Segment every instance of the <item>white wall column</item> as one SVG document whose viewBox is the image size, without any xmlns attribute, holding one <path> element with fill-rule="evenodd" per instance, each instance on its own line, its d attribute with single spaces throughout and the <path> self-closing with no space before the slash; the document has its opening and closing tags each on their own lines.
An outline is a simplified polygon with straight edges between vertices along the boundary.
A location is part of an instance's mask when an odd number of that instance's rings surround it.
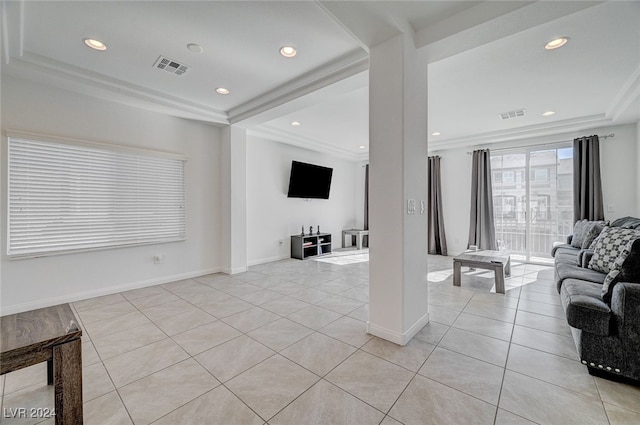
<svg viewBox="0 0 640 425">
<path fill-rule="evenodd" d="M 370 116 L 370 184 L 369 188 L 370 240 L 370 310 L 367 332 L 403 346 L 428 322 L 427 291 L 427 228 L 426 211 L 421 210 L 422 202 L 426 202 L 427 186 L 427 64 L 419 60 L 412 38 L 401 35 L 370 49 Z M 410 212 L 409 201 L 414 201 L 416 211 Z"/>
<path fill-rule="evenodd" d="M 222 236 L 221 241 L 222 271 L 229 274 L 241 273 L 247 270 L 247 188 L 246 176 L 247 152 L 246 129 L 231 125 L 224 128 L 222 132 L 221 163 L 220 161 L 222 189 L 221 191 L 222 215 L 221 232 Z"/>
</svg>

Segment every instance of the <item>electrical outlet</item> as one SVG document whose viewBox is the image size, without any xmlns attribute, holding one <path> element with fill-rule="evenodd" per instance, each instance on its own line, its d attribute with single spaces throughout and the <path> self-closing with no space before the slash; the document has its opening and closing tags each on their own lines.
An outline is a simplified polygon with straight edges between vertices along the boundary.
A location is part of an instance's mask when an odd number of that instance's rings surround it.
<svg viewBox="0 0 640 425">
<path fill-rule="evenodd" d="M 156 254 L 155 256 L 154 254 L 153 260 L 154 264 L 158 264 L 162 263 L 163 259 L 163 254 Z"/>
</svg>

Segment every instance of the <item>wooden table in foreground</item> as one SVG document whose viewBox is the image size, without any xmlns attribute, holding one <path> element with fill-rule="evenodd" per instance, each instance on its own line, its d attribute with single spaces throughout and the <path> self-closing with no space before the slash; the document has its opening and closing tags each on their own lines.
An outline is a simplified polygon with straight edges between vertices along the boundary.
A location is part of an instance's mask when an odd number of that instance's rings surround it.
<svg viewBox="0 0 640 425">
<path fill-rule="evenodd" d="M 53 384 L 55 397 L 54 410 L 56 425 L 83 425 L 82 384 L 81 330 L 73 312 L 68 304 L 64 304 L 1 317 L 0 360 L 0 375 L 15 371 L 47 360 L 48 384 Z M 27 408 L 26 415 L 31 414 Z M 33 409 L 38 412 L 42 410 Z"/>
<path fill-rule="evenodd" d="M 453 281 L 454 286 L 461 286 L 461 267 L 464 266 L 489 270 L 493 270 L 495 274 L 496 293 L 505 293 L 504 279 L 505 275 L 510 277 L 510 255 L 506 252 L 486 250 L 481 250 L 477 251 L 466 251 L 453 259 L 454 272 Z"/>
</svg>

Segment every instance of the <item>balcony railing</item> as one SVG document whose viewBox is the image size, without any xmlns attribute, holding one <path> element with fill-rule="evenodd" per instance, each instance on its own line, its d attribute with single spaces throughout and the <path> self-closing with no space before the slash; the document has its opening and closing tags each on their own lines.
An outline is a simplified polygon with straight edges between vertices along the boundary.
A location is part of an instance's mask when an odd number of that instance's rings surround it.
<svg viewBox="0 0 640 425">
<path fill-rule="evenodd" d="M 531 257 L 551 258 L 550 252 L 554 241 L 566 241 L 566 235 L 560 235 L 550 232 L 538 232 L 532 231 L 530 235 L 529 246 Z M 526 255 L 527 241 L 524 230 L 506 229 L 501 231 L 497 231 L 496 235 L 499 247 L 504 248 L 515 254 Z"/>
</svg>

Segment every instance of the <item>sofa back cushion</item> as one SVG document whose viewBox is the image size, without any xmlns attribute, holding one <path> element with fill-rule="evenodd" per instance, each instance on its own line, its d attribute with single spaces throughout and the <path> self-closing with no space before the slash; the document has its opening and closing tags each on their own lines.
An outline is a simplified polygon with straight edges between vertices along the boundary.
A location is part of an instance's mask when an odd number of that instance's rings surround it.
<svg viewBox="0 0 640 425">
<path fill-rule="evenodd" d="M 601 233 L 605 226 L 606 225 L 595 222 L 589 229 L 587 233 L 585 234 L 581 248 L 583 249 L 590 249 L 593 243 Z"/>
<path fill-rule="evenodd" d="M 626 217 L 620 218 L 613 221 L 611 224 L 612 227 L 620 227 L 632 229 L 640 229 L 640 218 L 637 218 L 628 216 Z"/>
<path fill-rule="evenodd" d="M 589 263 L 589 268 L 604 273 L 609 273 L 614 267 L 614 263 L 618 257 L 622 254 L 628 243 L 640 238 L 640 230 L 628 229 L 616 227 L 605 227 L 592 245 L 594 253 Z"/>
<path fill-rule="evenodd" d="M 603 228 L 599 227 L 597 233 L 594 237 L 593 235 L 595 230 L 592 229 L 596 226 L 604 226 L 606 222 L 602 221 L 591 221 L 584 219 L 576 222 L 574 226 L 572 239 L 571 241 L 571 245 L 576 248 L 587 248 L 591 245 L 591 241 L 595 239 L 602 229 Z M 586 240 L 588 236 L 590 240 L 587 245 Z"/>
<path fill-rule="evenodd" d="M 614 285 L 618 282 L 631 282 L 636 283 L 640 282 L 640 236 L 634 240 L 629 241 L 615 261 L 612 269 L 605 278 L 602 288 L 602 297 L 605 302 L 610 303 Z"/>
</svg>

